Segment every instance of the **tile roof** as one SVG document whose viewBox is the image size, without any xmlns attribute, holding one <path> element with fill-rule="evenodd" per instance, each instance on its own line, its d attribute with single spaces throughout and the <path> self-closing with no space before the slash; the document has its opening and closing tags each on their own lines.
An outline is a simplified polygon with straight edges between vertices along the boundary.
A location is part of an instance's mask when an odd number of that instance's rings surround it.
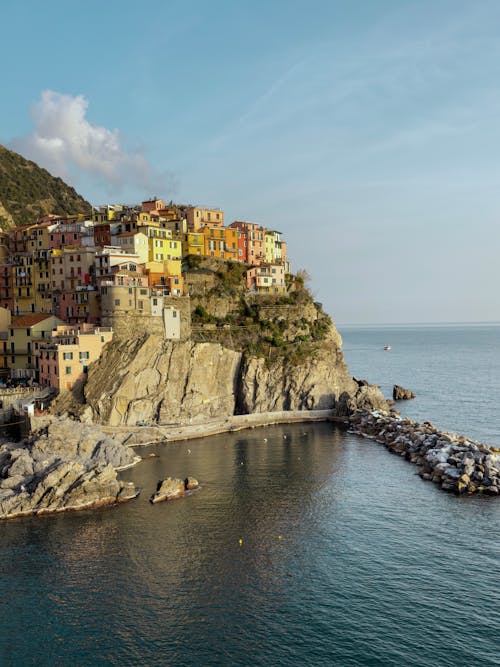
<svg viewBox="0 0 500 667">
<path fill-rule="evenodd" d="M 10 327 L 14 328 L 23 327 L 30 327 L 35 325 L 45 320 L 54 316 L 52 314 L 44 313 L 31 313 L 25 315 L 12 318 L 12 321 Z"/>
</svg>

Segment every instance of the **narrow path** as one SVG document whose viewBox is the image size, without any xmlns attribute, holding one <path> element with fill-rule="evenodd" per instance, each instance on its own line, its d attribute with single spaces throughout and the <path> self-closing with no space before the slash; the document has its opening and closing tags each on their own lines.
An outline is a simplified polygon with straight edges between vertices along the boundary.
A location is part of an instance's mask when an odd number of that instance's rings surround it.
<svg viewBox="0 0 500 667">
<path fill-rule="evenodd" d="M 173 424 L 160 424 L 152 426 L 102 426 L 102 431 L 111 435 L 127 433 L 131 434 L 123 443 L 129 446 L 145 445 L 160 441 L 177 441 L 205 437 L 226 432 L 232 432 L 240 430 L 274 424 L 335 420 L 332 410 L 305 410 L 303 411 L 293 411 L 271 412 L 231 416 L 225 419 L 208 419 L 202 422 L 193 423 L 189 421 Z"/>
</svg>

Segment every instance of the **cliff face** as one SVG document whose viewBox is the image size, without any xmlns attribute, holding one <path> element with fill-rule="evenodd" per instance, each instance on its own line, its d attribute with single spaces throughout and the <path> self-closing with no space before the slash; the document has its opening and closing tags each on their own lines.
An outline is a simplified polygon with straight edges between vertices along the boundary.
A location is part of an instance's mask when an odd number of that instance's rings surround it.
<svg viewBox="0 0 500 667">
<path fill-rule="evenodd" d="M 134 425 L 138 423 L 170 424 L 188 420 L 199 421 L 209 418 L 223 418 L 236 414 L 289 410 L 334 409 L 340 416 L 362 403 L 372 407 L 387 407 L 380 391 L 375 388 L 361 387 L 351 378 L 340 347 L 340 337 L 332 325 L 331 334 L 321 347 L 293 356 L 282 355 L 275 358 L 265 358 L 225 347 L 217 343 L 167 342 L 158 336 L 150 335 L 134 340 L 115 340 L 106 347 L 99 362 L 91 366 L 85 392 L 86 405 L 82 417 L 96 422 L 113 425 Z"/>
</svg>

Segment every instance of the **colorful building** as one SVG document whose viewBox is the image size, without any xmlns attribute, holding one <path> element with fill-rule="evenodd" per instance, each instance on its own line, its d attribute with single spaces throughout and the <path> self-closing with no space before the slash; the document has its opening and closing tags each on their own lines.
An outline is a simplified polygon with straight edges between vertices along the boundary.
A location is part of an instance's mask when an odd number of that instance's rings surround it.
<svg viewBox="0 0 500 667">
<path fill-rule="evenodd" d="M 229 225 L 229 228 L 234 228 L 239 230 L 242 236 L 244 252 L 243 257 L 247 256 L 243 261 L 251 265 L 259 265 L 266 260 L 265 235 L 267 230 L 263 227 L 255 223 L 239 221 L 235 221 Z M 242 248 L 240 243 L 239 248 Z"/>
<path fill-rule="evenodd" d="M 36 378 L 36 366 L 35 353 L 39 344 L 45 340 L 51 339 L 54 327 L 66 324 L 55 316 L 42 313 L 32 313 L 17 317 L 13 317 L 8 330 L 7 348 L 11 377 L 27 377 Z"/>
<path fill-rule="evenodd" d="M 220 227 L 224 226 L 224 212 L 220 209 L 210 209 L 201 207 L 188 206 L 183 207 L 182 211 L 187 221 L 188 230 L 196 232 L 201 230 L 205 226 L 215 226 Z"/>
<path fill-rule="evenodd" d="M 271 264 L 263 263 L 258 266 L 249 269 L 246 273 L 247 288 L 258 293 L 275 294 L 285 293 L 287 290 L 285 282 L 285 268 L 283 264 Z"/>
<path fill-rule="evenodd" d="M 60 392 L 69 390 L 74 386 L 75 382 L 84 380 L 87 374 L 89 365 L 100 357 L 104 345 L 113 339 L 113 330 L 106 327 L 95 327 L 89 324 L 84 324 L 78 327 L 67 325 L 58 326 L 52 333 L 51 339 L 39 343 L 36 353 L 39 383 L 44 387 L 49 387 Z"/>
</svg>

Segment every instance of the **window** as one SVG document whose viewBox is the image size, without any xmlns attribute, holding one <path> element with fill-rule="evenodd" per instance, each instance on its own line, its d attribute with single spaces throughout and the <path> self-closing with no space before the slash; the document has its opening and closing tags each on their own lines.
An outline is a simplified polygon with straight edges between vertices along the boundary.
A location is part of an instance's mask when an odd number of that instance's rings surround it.
<svg viewBox="0 0 500 667">
<path fill-rule="evenodd" d="M 71 373 L 71 366 L 66 366 L 65 369 L 65 373 L 66 375 L 70 375 Z"/>
<path fill-rule="evenodd" d="M 147 294 L 147 290 L 145 289 L 141 289 L 140 292 L 141 295 L 145 295 Z"/>
<path fill-rule="evenodd" d="M 172 317 L 175 318 L 177 318 L 177 312 L 175 309 L 172 313 Z"/>
<path fill-rule="evenodd" d="M 63 355 L 63 360 L 72 360 L 73 358 L 73 352 L 64 352 Z"/>
<path fill-rule="evenodd" d="M 31 333 L 31 329 L 27 328 L 26 331 L 26 336 L 29 337 L 30 337 Z"/>
<path fill-rule="evenodd" d="M 138 306 L 139 310 L 142 310 L 143 308 L 143 301 L 141 300 L 138 301 Z"/>
<path fill-rule="evenodd" d="M 83 351 L 79 352 L 79 359 L 82 360 L 88 360 L 89 358 L 89 352 L 87 351 Z"/>
<path fill-rule="evenodd" d="M 114 301 L 114 305 L 116 306 L 120 306 L 120 299 L 115 299 Z"/>
</svg>

